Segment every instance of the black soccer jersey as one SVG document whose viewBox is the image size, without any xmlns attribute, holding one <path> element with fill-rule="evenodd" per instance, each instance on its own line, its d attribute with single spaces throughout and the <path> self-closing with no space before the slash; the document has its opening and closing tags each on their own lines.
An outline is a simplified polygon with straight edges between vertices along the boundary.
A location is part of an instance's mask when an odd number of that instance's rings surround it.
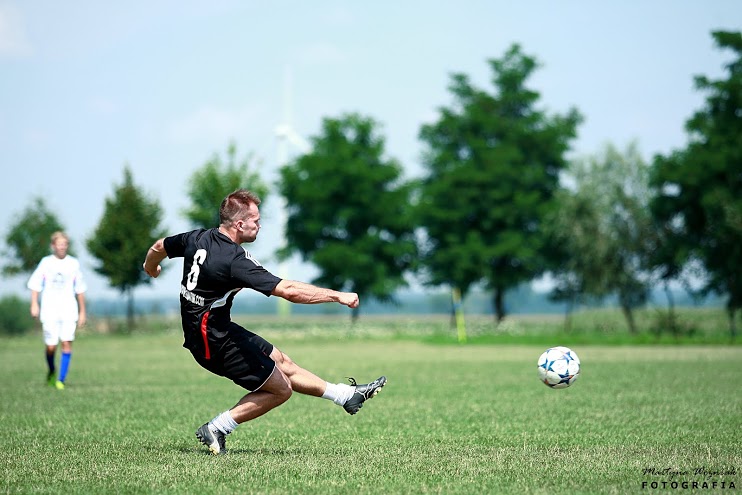
<svg viewBox="0 0 742 495">
<path fill-rule="evenodd" d="M 208 360 L 209 341 L 217 341 L 224 336 L 227 326 L 231 320 L 230 311 L 234 296 L 243 288 L 249 288 L 269 296 L 281 279 L 268 272 L 265 268 L 239 245 L 215 228 L 206 230 L 200 229 L 171 236 L 164 239 L 164 245 L 168 258 L 184 257 L 183 274 L 180 290 L 180 299 L 182 323 L 185 338 L 184 347 L 205 352 Z"/>
</svg>

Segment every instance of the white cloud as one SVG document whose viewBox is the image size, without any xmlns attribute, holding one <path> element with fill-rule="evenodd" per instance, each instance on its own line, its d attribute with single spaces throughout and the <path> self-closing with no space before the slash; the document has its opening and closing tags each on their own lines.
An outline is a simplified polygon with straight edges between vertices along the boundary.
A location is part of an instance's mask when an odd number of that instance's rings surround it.
<svg viewBox="0 0 742 495">
<path fill-rule="evenodd" d="M 17 8 L 8 3 L 0 3 L 0 57 L 21 57 L 30 55 L 33 51 L 31 45 L 26 37 L 25 26 L 21 13 Z"/>
<path fill-rule="evenodd" d="M 545 293 L 551 291 L 554 287 L 556 282 L 553 278 L 549 272 L 540 278 L 532 281 L 531 283 L 531 287 L 534 292 L 541 293 Z"/>
</svg>

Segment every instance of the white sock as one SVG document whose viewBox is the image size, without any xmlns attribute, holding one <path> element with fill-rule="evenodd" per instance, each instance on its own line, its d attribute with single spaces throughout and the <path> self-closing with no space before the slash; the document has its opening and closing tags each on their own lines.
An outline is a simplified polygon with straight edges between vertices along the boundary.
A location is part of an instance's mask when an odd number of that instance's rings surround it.
<svg viewBox="0 0 742 495">
<path fill-rule="evenodd" d="M 351 398 L 355 391 L 355 387 L 343 383 L 333 384 L 327 382 L 326 390 L 322 396 L 322 398 L 328 399 L 341 406 Z"/>
<path fill-rule="evenodd" d="M 220 431 L 226 435 L 232 432 L 238 425 L 234 420 L 231 415 L 229 409 L 214 418 L 209 422 L 208 427 L 213 431 L 217 430 Z"/>
</svg>

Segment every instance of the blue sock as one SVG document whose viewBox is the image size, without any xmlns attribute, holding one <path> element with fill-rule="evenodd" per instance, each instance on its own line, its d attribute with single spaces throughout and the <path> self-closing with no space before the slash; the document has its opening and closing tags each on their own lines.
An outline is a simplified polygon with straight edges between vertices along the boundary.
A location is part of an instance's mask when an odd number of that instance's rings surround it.
<svg viewBox="0 0 742 495">
<path fill-rule="evenodd" d="M 46 358 L 49 371 L 49 373 L 53 373 L 55 370 L 55 363 L 54 365 L 55 354 L 53 353 L 46 353 Z"/>
<path fill-rule="evenodd" d="M 71 353 L 62 353 L 61 358 L 60 368 L 59 381 L 64 382 L 66 378 L 71 358 Z"/>
</svg>

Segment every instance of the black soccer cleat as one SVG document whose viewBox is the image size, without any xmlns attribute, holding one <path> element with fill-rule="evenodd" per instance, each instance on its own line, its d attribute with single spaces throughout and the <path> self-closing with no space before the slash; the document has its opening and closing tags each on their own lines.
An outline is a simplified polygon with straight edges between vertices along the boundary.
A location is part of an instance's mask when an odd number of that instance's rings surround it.
<svg viewBox="0 0 742 495">
<path fill-rule="evenodd" d="M 197 429 L 195 435 L 204 445 L 208 447 L 212 454 L 216 455 L 225 454 L 226 452 L 225 439 L 226 435 L 220 431 L 213 432 L 208 427 L 208 422 Z"/>
<path fill-rule="evenodd" d="M 376 395 L 385 385 L 387 380 L 385 376 L 382 376 L 370 383 L 361 385 L 358 386 L 354 378 L 348 378 L 351 385 L 355 387 L 355 392 L 351 398 L 342 405 L 345 411 L 352 415 L 356 414 L 363 405 L 365 401 L 370 399 Z"/>
</svg>

